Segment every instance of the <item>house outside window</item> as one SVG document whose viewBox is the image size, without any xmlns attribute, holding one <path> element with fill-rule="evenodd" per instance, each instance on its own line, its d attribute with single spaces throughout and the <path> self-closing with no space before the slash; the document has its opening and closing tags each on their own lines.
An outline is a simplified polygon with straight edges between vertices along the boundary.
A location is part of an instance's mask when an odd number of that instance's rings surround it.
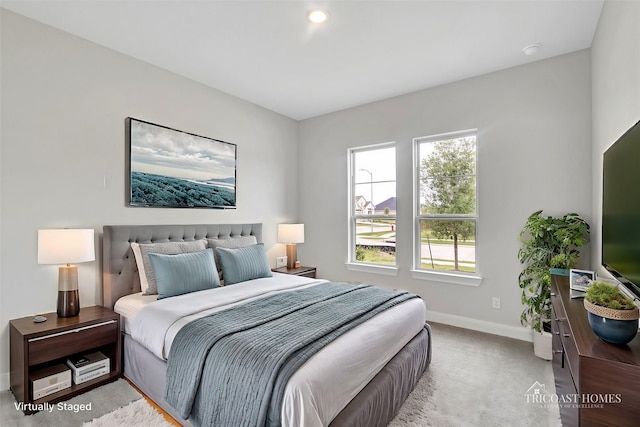
<svg viewBox="0 0 640 427">
<path fill-rule="evenodd" d="M 476 149 L 476 131 L 474 130 L 414 139 L 416 164 L 415 185 L 416 189 L 415 258 L 414 271 L 428 271 L 477 276 L 477 247 L 476 243 L 478 215 L 477 210 Z"/>
<path fill-rule="evenodd" d="M 349 150 L 349 232 L 349 263 L 366 265 L 395 267 L 396 263 L 396 152 L 394 142 L 370 146 L 355 148 Z"/>
</svg>

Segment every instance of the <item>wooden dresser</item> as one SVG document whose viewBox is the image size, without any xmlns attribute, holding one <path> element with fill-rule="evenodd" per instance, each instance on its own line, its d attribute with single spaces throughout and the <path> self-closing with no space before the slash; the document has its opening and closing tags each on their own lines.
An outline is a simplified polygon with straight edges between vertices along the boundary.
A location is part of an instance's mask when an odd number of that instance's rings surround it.
<svg viewBox="0 0 640 427">
<path fill-rule="evenodd" d="M 563 427 L 625 426 L 636 427 L 640 425 L 640 334 L 628 345 L 619 346 L 607 343 L 599 339 L 592 331 L 583 304 L 583 299 L 570 299 L 569 277 L 553 275 L 551 288 L 552 298 L 553 369 L 555 378 L 556 393 L 560 400 L 559 404 Z M 579 403 L 566 402 L 572 396 L 578 395 Z"/>
</svg>

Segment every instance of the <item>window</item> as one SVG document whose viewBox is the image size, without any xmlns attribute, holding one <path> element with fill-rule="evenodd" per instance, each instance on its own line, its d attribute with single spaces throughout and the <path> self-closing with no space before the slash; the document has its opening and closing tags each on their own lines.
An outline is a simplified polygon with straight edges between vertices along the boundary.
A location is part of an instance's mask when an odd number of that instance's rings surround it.
<svg viewBox="0 0 640 427">
<path fill-rule="evenodd" d="M 476 147 L 476 131 L 468 131 L 414 139 L 416 154 L 416 201 L 415 270 L 471 274 L 477 274 L 476 234 L 478 218 L 477 214 Z"/>
<path fill-rule="evenodd" d="M 350 233 L 349 244 L 349 264 L 356 264 L 395 267 L 396 263 L 396 171 L 395 144 L 389 143 L 349 150 L 349 173 L 350 185 L 349 198 L 350 214 L 349 229 Z"/>
</svg>

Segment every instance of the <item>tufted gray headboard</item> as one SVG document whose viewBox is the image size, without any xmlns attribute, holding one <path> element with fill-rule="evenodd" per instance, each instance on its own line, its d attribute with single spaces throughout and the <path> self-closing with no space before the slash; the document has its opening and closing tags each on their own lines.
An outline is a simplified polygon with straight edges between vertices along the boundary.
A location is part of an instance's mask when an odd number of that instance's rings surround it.
<svg viewBox="0 0 640 427">
<path fill-rule="evenodd" d="M 262 223 L 253 224 L 206 224 L 184 225 L 107 225 L 103 227 L 103 305 L 111 309 L 120 297 L 133 293 L 140 292 L 140 283 L 134 257 L 130 247 L 131 242 L 144 243 L 154 243 L 178 241 L 190 241 L 207 238 L 214 239 L 220 239 L 254 235 L 258 242 L 262 242 Z"/>
</svg>

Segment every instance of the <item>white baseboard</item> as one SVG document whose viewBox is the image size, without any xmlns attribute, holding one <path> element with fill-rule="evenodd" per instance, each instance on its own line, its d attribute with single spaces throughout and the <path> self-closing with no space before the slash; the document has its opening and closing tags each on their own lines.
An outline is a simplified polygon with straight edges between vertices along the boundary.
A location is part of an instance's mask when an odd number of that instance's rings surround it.
<svg viewBox="0 0 640 427">
<path fill-rule="evenodd" d="M 8 372 L 0 374 L 0 391 L 2 391 L 9 390 L 10 384 L 10 376 Z"/>
<path fill-rule="evenodd" d="M 516 339 L 524 341 L 532 342 L 533 338 L 531 328 L 527 327 L 520 327 L 512 326 L 491 322 L 455 315 L 427 310 L 427 320 L 448 325 L 477 331 Z"/>
</svg>

